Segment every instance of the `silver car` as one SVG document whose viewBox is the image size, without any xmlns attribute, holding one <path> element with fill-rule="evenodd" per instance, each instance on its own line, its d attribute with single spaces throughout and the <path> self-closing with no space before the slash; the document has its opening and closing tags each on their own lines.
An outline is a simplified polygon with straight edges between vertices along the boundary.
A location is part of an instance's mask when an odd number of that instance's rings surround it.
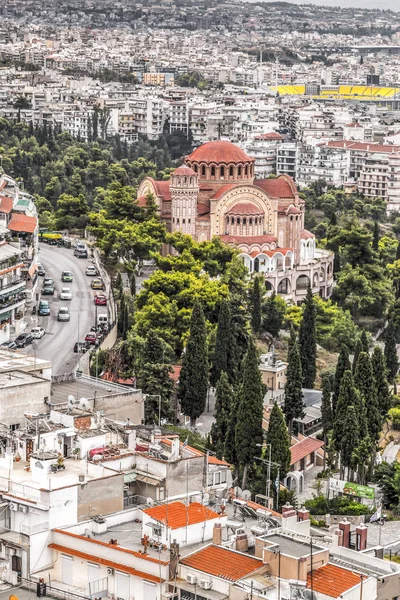
<svg viewBox="0 0 400 600">
<path fill-rule="evenodd" d="M 58 313 L 58 318 L 57 316 L 58 321 L 69 321 L 70 319 L 70 315 L 69 308 L 67 307 L 60 307 Z"/>
<path fill-rule="evenodd" d="M 70 288 L 68 287 L 63 287 L 61 290 L 60 295 L 60 299 L 63 300 L 72 300 L 72 293 Z"/>
</svg>

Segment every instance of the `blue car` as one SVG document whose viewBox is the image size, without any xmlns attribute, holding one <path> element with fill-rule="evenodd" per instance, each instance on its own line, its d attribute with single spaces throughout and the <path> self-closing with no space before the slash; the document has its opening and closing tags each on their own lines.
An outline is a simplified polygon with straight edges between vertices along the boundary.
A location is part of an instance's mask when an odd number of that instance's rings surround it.
<svg viewBox="0 0 400 600">
<path fill-rule="evenodd" d="M 49 302 L 45 300 L 41 300 L 39 304 L 38 314 L 41 316 L 46 316 L 50 315 L 50 307 Z"/>
</svg>

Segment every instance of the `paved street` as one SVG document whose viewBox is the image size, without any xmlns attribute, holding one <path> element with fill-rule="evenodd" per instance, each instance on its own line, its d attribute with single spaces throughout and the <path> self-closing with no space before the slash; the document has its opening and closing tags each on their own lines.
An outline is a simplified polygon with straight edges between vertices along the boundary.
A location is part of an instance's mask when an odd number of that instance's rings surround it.
<svg viewBox="0 0 400 600">
<path fill-rule="evenodd" d="M 48 299 L 51 307 L 51 313 L 49 317 L 32 316 L 32 326 L 36 325 L 45 327 L 46 335 L 41 340 L 35 340 L 33 349 L 37 348 L 36 357 L 52 360 L 53 364 L 53 375 L 71 372 L 79 359 L 79 355 L 73 353 L 73 348 L 76 341 L 84 339 L 86 334 L 94 324 L 95 316 L 94 292 L 90 288 L 91 278 L 85 275 L 85 269 L 88 264 L 92 264 L 90 259 L 79 259 L 74 256 L 72 249 L 60 248 L 41 243 L 40 248 L 39 260 L 46 269 L 46 277 L 51 277 L 55 280 L 56 291 L 54 296 L 44 296 L 44 299 Z M 57 322 L 58 309 L 62 306 L 70 307 L 71 318 L 69 322 Z M 60 302 L 59 295 L 61 287 L 70 287 L 72 291 L 72 300 Z M 61 273 L 64 269 L 73 272 L 74 278 L 72 283 L 61 283 Z M 38 285 L 37 292 L 41 290 L 43 278 L 40 278 Z M 106 307 L 99 307 L 99 313 L 106 312 Z M 28 352 L 33 347 L 27 347 Z"/>
</svg>

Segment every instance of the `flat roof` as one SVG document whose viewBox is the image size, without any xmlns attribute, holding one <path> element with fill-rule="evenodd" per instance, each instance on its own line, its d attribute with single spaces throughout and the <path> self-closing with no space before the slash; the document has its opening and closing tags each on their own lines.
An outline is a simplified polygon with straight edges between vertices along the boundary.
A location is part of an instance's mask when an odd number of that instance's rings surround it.
<svg viewBox="0 0 400 600">
<path fill-rule="evenodd" d="M 51 368 L 51 361 L 38 358 L 33 355 L 27 354 L 18 350 L 12 350 L 0 348 L 0 372 L 5 372 L 18 370 L 25 371 L 38 371 L 38 370 Z"/>
<path fill-rule="evenodd" d="M 49 381 L 41 377 L 32 375 L 29 373 L 22 371 L 15 370 L 10 372 L 0 372 L 0 389 L 7 389 L 17 387 L 23 385 L 33 385 Z"/>
<path fill-rule="evenodd" d="M 301 542 L 295 539 L 282 535 L 276 534 L 272 534 L 274 535 L 263 536 L 262 539 L 272 545 L 278 545 L 281 553 L 289 556 L 297 558 L 306 557 L 311 554 L 310 549 L 309 543 L 305 541 Z M 326 549 L 313 544 L 313 554 L 322 551 Z"/>
<path fill-rule="evenodd" d="M 98 398 L 124 394 L 124 395 L 141 393 L 140 389 L 130 388 L 102 380 L 88 377 L 77 377 L 74 381 L 54 382 L 52 385 L 52 403 L 57 404 L 66 403 L 69 395 L 73 395 L 80 398 L 83 397 L 90 399 L 96 396 Z"/>
</svg>

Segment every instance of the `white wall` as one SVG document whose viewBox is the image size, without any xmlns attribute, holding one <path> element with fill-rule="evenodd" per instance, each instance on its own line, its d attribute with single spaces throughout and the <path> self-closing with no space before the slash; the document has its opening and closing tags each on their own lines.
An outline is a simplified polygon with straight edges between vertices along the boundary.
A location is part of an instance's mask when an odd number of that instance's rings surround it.
<svg viewBox="0 0 400 600">
<path fill-rule="evenodd" d="M 216 519 L 208 520 L 203 523 L 199 523 L 176 529 L 168 529 L 161 524 L 161 535 L 160 541 L 170 547 L 170 544 L 175 540 L 180 546 L 184 546 L 193 544 L 206 542 L 212 540 L 214 524 L 217 523 L 221 523 L 223 528 L 226 526 L 227 516 L 223 516 Z M 153 523 L 156 527 L 160 525 L 160 523 L 145 514 L 142 523 L 142 534 L 147 535 L 154 540 L 153 529 L 149 524 Z"/>
</svg>

